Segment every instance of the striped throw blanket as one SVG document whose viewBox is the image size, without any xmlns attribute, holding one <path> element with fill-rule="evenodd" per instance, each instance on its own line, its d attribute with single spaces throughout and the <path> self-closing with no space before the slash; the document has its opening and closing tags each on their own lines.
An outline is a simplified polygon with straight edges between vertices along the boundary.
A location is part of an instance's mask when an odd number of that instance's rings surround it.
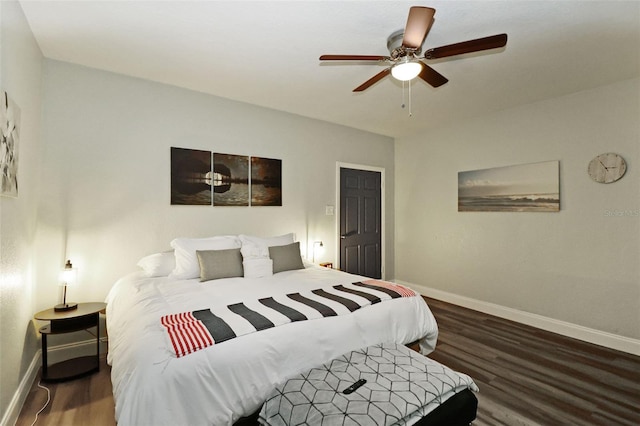
<svg viewBox="0 0 640 426">
<path fill-rule="evenodd" d="M 418 295 L 413 290 L 394 283 L 377 280 L 367 280 L 358 282 L 309 291 L 292 293 L 280 296 L 263 298 L 253 301 L 233 304 L 213 309 L 207 309 L 168 315 L 161 317 L 161 323 L 168 334 L 172 350 L 178 358 L 212 345 L 220 343 L 242 335 L 294 322 L 348 314 L 362 308 L 387 300 L 403 297 L 413 297 Z"/>
</svg>

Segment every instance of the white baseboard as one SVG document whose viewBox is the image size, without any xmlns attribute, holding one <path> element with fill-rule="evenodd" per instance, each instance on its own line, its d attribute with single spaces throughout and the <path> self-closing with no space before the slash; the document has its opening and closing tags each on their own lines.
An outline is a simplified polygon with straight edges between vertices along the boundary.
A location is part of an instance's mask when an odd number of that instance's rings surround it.
<svg viewBox="0 0 640 426">
<path fill-rule="evenodd" d="M 2 418 L 0 426 L 13 426 L 16 422 L 41 366 L 41 360 L 42 350 L 37 350 L 32 361 L 29 366 L 16 391 L 6 412 Z M 61 345 L 51 346 L 48 349 L 48 364 L 50 365 L 64 360 L 95 353 L 96 342 L 94 338 L 88 340 Z M 108 340 L 105 336 L 100 339 L 100 354 L 106 353 Z"/>
<path fill-rule="evenodd" d="M 41 352 L 39 349 L 35 354 L 12 399 L 0 423 L 1 426 L 14 426 L 18 419 L 20 413 L 41 365 Z"/>
<path fill-rule="evenodd" d="M 458 295 L 444 291 L 397 280 L 396 282 L 412 288 L 425 296 L 457 305 L 541 329 L 627 353 L 640 356 L 640 340 L 613 334 L 567 322 L 511 308 Z"/>
</svg>

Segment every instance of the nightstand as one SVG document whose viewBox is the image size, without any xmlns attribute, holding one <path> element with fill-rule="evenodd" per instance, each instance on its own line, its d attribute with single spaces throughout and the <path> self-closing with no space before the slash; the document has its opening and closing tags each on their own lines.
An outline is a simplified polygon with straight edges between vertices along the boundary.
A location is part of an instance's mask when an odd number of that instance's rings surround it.
<svg viewBox="0 0 640 426">
<path fill-rule="evenodd" d="M 42 380 L 52 382 L 70 380 L 99 371 L 100 339 L 99 315 L 106 307 L 106 303 L 79 303 L 77 309 L 57 313 L 53 308 L 36 313 L 33 317 L 38 320 L 50 321 L 50 323 L 40 328 L 42 343 Z M 47 336 L 57 334 L 61 334 L 90 329 L 95 327 L 96 331 L 95 335 L 96 341 L 96 354 L 70 359 L 48 366 L 48 357 Z"/>
<path fill-rule="evenodd" d="M 331 262 L 322 262 L 324 263 L 320 263 L 319 266 L 328 268 L 332 269 L 333 267 L 333 263 Z"/>
</svg>

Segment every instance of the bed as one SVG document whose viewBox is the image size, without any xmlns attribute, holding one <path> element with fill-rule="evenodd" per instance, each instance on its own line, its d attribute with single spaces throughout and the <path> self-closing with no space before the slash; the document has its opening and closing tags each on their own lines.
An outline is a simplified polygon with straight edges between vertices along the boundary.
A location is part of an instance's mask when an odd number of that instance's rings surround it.
<svg viewBox="0 0 640 426">
<path fill-rule="evenodd" d="M 144 270 L 128 274 L 116 282 L 107 296 L 107 325 L 109 336 L 108 363 L 113 367 L 111 372 L 116 411 L 116 420 L 119 425 L 230 425 L 258 411 L 275 386 L 287 378 L 353 350 L 384 342 L 406 344 L 417 341 L 423 355 L 435 349 L 438 325 L 422 297 L 402 297 L 370 305 L 343 315 L 290 323 L 239 336 L 178 357 L 173 349 L 169 335 L 159 321 L 163 316 L 199 310 L 223 309 L 228 305 L 240 302 L 253 303 L 259 299 L 361 282 L 367 278 L 304 263 L 302 267 L 266 275 L 225 277 L 202 282 L 200 277 L 168 273 L 172 265 L 154 273 Z M 171 243 L 176 253 L 153 255 L 180 263 L 180 244 Z M 187 244 L 191 263 L 197 250 Z M 232 243 L 233 250 L 242 249 L 242 241 Z"/>
</svg>

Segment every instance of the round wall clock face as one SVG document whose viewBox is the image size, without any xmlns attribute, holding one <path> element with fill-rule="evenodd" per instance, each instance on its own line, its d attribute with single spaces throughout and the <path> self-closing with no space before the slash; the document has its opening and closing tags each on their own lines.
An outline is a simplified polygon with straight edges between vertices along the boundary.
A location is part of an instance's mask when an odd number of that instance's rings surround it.
<svg viewBox="0 0 640 426">
<path fill-rule="evenodd" d="M 626 171 L 626 162 L 621 156 L 614 153 L 604 153 L 594 158 L 588 165 L 588 175 L 595 181 L 601 183 L 612 183 L 622 178 Z"/>
</svg>

